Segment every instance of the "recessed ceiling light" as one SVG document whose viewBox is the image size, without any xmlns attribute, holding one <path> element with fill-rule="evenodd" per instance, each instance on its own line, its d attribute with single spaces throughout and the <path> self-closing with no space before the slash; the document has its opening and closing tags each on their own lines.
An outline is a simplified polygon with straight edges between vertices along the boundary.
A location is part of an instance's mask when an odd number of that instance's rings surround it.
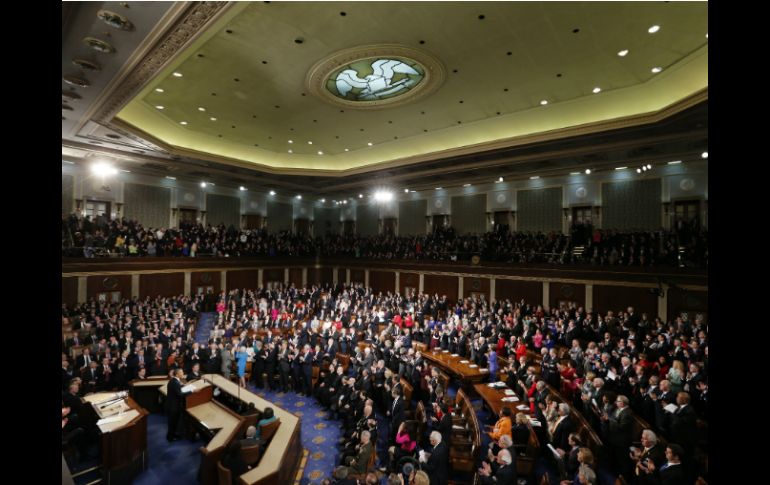
<svg viewBox="0 0 770 485">
<path fill-rule="evenodd" d="M 436 187 L 435 190 L 442 190 L 442 187 Z"/>
<path fill-rule="evenodd" d="M 646 165 L 648 169 L 652 169 L 652 165 L 650 164 L 648 164 Z"/>
<path fill-rule="evenodd" d="M 593 88 L 593 93 L 596 94 L 600 92 L 601 92 L 601 88 L 600 87 L 597 87 Z"/>
<path fill-rule="evenodd" d="M 171 180 L 176 180 L 176 178 L 177 177 L 167 176 L 164 178 Z"/>
<path fill-rule="evenodd" d="M 318 153 L 317 151 L 318 155 L 323 155 L 323 151 L 318 151 Z"/>
<path fill-rule="evenodd" d="M 165 107 L 161 105 L 157 105 L 156 107 L 155 105 L 156 109 L 161 110 L 163 110 Z"/>
<path fill-rule="evenodd" d="M 652 73 L 658 73 L 662 71 L 662 68 L 657 66 L 655 68 L 654 66 L 651 70 Z"/>
<path fill-rule="evenodd" d="M 546 100 L 541 100 L 540 103 L 542 105 L 547 105 L 548 103 L 548 101 Z"/>
<path fill-rule="evenodd" d="M 616 54 L 621 57 L 625 57 L 629 52 L 629 50 L 627 49 L 623 49 Z"/>
<path fill-rule="evenodd" d="M 301 201 L 302 197 L 301 195 L 297 195 L 296 197 L 299 201 L 300 199 Z"/>
<path fill-rule="evenodd" d="M 368 146 L 372 146 L 374 144 L 372 142 L 368 142 L 367 144 Z"/>
<path fill-rule="evenodd" d="M 531 176 L 530 179 L 533 180 L 538 179 L 541 177 L 539 176 Z"/>
<path fill-rule="evenodd" d="M 160 88 L 156 88 L 155 91 L 159 93 L 163 93 L 164 91 L 164 89 Z"/>
<path fill-rule="evenodd" d="M 416 193 L 416 191 L 414 190 L 410 190 L 410 193 Z"/>
<path fill-rule="evenodd" d="M 312 141 L 308 141 L 308 144 L 311 145 L 314 143 Z"/>
<path fill-rule="evenodd" d="M 207 184 L 205 182 L 201 182 L 200 185 L 200 187 L 205 188 Z"/>
<path fill-rule="evenodd" d="M 363 194 L 358 194 L 358 198 L 363 198 Z"/>
<path fill-rule="evenodd" d="M 292 154 L 293 152 L 292 148 L 291 150 L 290 148 L 288 151 L 289 154 Z"/>
<path fill-rule="evenodd" d="M 407 188 L 405 188 L 404 191 L 405 193 L 409 193 L 409 189 Z"/>
<path fill-rule="evenodd" d="M 570 172 L 570 175 L 580 175 L 581 172 Z"/>
<path fill-rule="evenodd" d="M 198 107 L 198 110 L 202 112 L 205 112 L 206 110 L 206 108 L 202 107 Z"/>
<path fill-rule="evenodd" d="M 293 144 L 293 140 L 288 140 L 289 145 L 290 144 Z"/>
<path fill-rule="evenodd" d="M 465 183 L 467 184 L 463 184 L 463 187 L 468 187 L 472 185 L 469 183 Z"/>
<path fill-rule="evenodd" d="M 497 182 L 503 182 L 504 179 L 501 175 L 497 180 Z"/>
<path fill-rule="evenodd" d="M 637 173 L 641 173 L 643 171 L 639 168 L 637 168 L 636 171 Z"/>
<path fill-rule="evenodd" d="M 181 121 L 180 124 L 182 125 L 186 125 L 189 124 L 185 121 Z"/>
<path fill-rule="evenodd" d="M 347 152 L 350 150 L 347 148 L 345 148 L 344 151 Z"/>
<path fill-rule="evenodd" d="M 708 152 L 706 151 L 705 153 L 704 151 L 701 155 L 702 158 L 707 159 L 708 157 Z"/>
<path fill-rule="evenodd" d="M 272 190 L 269 193 L 269 195 L 273 196 L 276 195 L 276 192 Z"/>
<path fill-rule="evenodd" d="M 213 121 L 217 121 L 217 118 L 215 117 L 210 117 L 210 120 Z"/>
<path fill-rule="evenodd" d="M 244 191 L 248 190 L 243 186 L 240 186 L 239 189 L 240 191 Z"/>
<path fill-rule="evenodd" d="M 680 160 L 676 160 L 678 161 L 672 161 L 668 162 L 668 165 L 680 164 L 683 162 Z"/>
<path fill-rule="evenodd" d="M 648 30 L 649 33 L 655 33 L 659 31 L 660 30 L 660 26 L 656 25 L 652 25 Z"/>
<path fill-rule="evenodd" d="M 183 76 L 182 73 L 178 72 L 174 72 L 173 75 L 175 77 L 181 77 Z"/>
<path fill-rule="evenodd" d="M 62 160 L 62 163 L 71 164 L 69 165 L 74 165 L 74 162 L 66 160 Z"/>
<path fill-rule="evenodd" d="M 127 173 L 131 173 L 131 171 L 130 170 L 120 169 L 120 171 Z"/>
<path fill-rule="evenodd" d="M 591 174 L 592 170 L 591 172 L 591 169 L 586 169 L 585 172 L 585 174 Z"/>
<path fill-rule="evenodd" d="M 705 36 L 708 40 L 708 33 L 706 33 Z"/>
<path fill-rule="evenodd" d="M 321 199 L 320 200 L 321 203 L 325 203 L 325 198 L 323 198 Z"/>
<path fill-rule="evenodd" d="M 615 170 L 625 170 L 629 167 L 626 166 L 622 166 L 624 167 L 616 167 Z"/>
</svg>

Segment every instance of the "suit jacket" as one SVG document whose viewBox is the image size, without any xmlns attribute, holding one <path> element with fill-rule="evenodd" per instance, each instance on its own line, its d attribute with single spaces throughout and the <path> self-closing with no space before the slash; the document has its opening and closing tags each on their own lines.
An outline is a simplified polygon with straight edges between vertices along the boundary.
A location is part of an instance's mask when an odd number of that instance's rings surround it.
<svg viewBox="0 0 770 485">
<path fill-rule="evenodd" d="M 177 413 L 184 409 L 185 405 L 184 397 L 185 395 L 182 391 L 182 386 L 179 380 L 173 377 L 168 384 L 168 394 L 166 402 L 166 408 L 169 413 Z"/>
<path fill-rule="evenodd" d="M 566 450 L 570 449 L 568 438 L 569 434 L 574 430 L 574 424 L 568 415 L 557 425 L 552 434 L 551 442 L 554 447 Z"/>
<path fill-rule="evenodd" d="M 632 430 L 633 422 L 630 408 L 625 408 L 616 417 L 616 413 L 612 413 L 609 418 L 608 423 L 608 431 L 609 429 L 608 441 L 610 445 L 624 448 L 629 446 L 632 441 Z"/>
<path fill-rule="evenodd" d="M 352 471 L 357 474 L 361 474 L 366 473 L 369 460 L 373 451 L 373 447 L 371 441 L 361 446 L 358 453 L 355 458 L 355 465 L 350 466 Z"/>
<path fill-rule="evenodd" d="M 696 422 L 696 415 L 692 405 L 688 405 L 683 408 L 678 409 L 670 418 L 670 438 L 671 442 L 677 443 L 683 446 L 687 452 L 688 447 L 693 447 L 695 443 L 697 427 Z"/>
<path fill-rule="evenodd" d="M 496 472 L 488 477 L 481 477 L 481 483 L 485 485 L 516 485 L 517 483 L 516 466 L 514 461 L 511 465 L 507 465 L 498 467 Z"/>
<path fill-rule="evenodd" d="M 448 485 L 449 454 L 448 445 L 442 440 L 433 450 L 426 463 L 423 465 L 423 469 L 428 473 L 431 485 Z"/>
<path fill-rule="evenodd" d="M 659 470 L 666 462 L 664 448 L 659 444 L 657 444 L 648 450 L 643 450 L 639 460 L 641 462 L 648 459 L 653 461 L 656 468 L 656 472 L 651 474 L 646 473 L 637 469 L 634 470 L 634 473 L 638 478 L 637 484 L 642 485 L 652 485 L 657 483 Z"/>
<path fill-rule="evenodd" d="M 670 466 L 663 468 L 662 466 L 659 472 L 659 485 L 685 485 L 686 483 L 685 475 L 683 467 L 680 463 L 676 465 Z"/>
</svg>

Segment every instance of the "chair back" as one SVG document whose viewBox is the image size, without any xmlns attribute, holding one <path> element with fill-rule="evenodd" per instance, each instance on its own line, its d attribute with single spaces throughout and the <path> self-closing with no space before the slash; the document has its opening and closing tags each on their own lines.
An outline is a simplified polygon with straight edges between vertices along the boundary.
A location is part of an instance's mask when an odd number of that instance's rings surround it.
<svg viewBox="0 0 770 485">
<path fill-rule="evenodd" d="M 218 477 L 218 485 L 232 485 L 232 476 L 231 471 L 223 466 L 220 459 L 220 461 L 217 461 Z"/>
<path fill-rule="evenodd" d="M 280 418 L 272 422 L 264 425 L 260 425 L 260 433 L 259 435 L 261 440 L 266 443 L 269 442 L 277 430 L 280 424 Z"/>
<path fill-rule="evenodd" d="M 246 464 L 253 467 L 258 463 L 261 456 L 259 443 L 254 445 L 246 446 L 241 448 L 242 455 Z"/>
</svg>

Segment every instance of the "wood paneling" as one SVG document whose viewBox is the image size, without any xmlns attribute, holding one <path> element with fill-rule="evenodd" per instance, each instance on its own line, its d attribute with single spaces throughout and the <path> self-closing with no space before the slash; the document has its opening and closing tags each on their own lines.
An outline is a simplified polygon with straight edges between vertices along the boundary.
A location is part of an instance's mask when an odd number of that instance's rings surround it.
<svg viewBox="0 0 770 485">
<path fill-rule="evenodd" d="M 159 295 L 163 297 L 181 295 L 184 291 L 184 273 L 166 273 L 144 274 L 140 275 L 140 281 L 139 288 L 140 298 L 144 299 L 148 296 L 154 298 Z"/>
<path fill-rule="evenodd" d="M 593 288 L 593 311 L 604 314 L 609 310 L 616 312 L 620 311 L 624 311 L 630 306 L 634 308 L 636 314 L 641 316 L 642 313 L 646 313 L 651 321 L 657 316 L 658 296 L 650 293 L 650 288 L 640 288 L 615 286 L 595 285 Z"/>
<path fill-rule="evenodd" d="M 116 291 L 121 292 L 121 298 L 131 298 L 131 275 L 115 275 L 103 276 L 87 276 L 87 291 L 86 295 L 88 299 L 95 298 L 98 293 L 108 293 Z"/>
<path fill-rule="evenodd" d="M 308 268 L 307 275 L 307 282 L 309 286 L 313 285 L 317 285 L 321 283 L 321 269 L 312 267 Z"/>
<path fill-rule="evenodd" d="M 399 276 L 399 292 L 401 295 L 405 295 L 405 288 L 407 287 L 414 288 L 417 292 L 419 289 L 419 274 L 415 273 L 411 273 L 401 272 Z"/>
<path fill-rule="evenodd" d="M 351 283 L 359 283 L 363 284 L 365 281 L 365 270 L 361 269 L 351 269 Z"/>
<path fill-rule="evenodd" d="M 62 303 L 67 305 L 71 307 L 77 304 L 78 277 L 70 277 L 68 278 L 61 278 L 62 296 Z"/>
<path fill-rule="evenodd" d="M 339 267 L 337 271 L 338 271 L 338 282 L 339 284 L 343 284 L 347 281 L 346 276 L 346 269 L 341 267 Z"/>
<path fill-rule="evenodd" d="M 511 280 L 505 279 L 496 279 L 495 299 L 498 301 L 508 299 L 512 302 L 521 302 L 522 298 L 527 303 L 531 305 L 539 305 L 543 303 L 543 288 L 542 283 L 534 281 Z"/>
<path fill-rule="evenodd" d="M 371 270 L 369 276 L 369 282 L 371 287 L 375 293 L 380 292 L 387 294 L 387 292 L 395 292 L 395 273 L 388 271 L 377 271 Z"/>
<path fill-rule="evenodd" d="M 694 317 L 693 313 L 708 313 L 708 293 L 701 291 L 692 291 L 675 288 L 668 288 L 668 319 L 673 321 L 680 312 L 688 312 L 691 319 Z"/>
<path fill-rule="evenodd" d="M 322 267 L 321 270 L 321 280 L 320 280 L 322 284 L 327 284 L 332 285 L 334 280 L 334 271 L 332 267 Z"/>
<path fill-rule="evenodd" d="M 448 302 L 453 303 L 458 299 L 458 277 L 454 276 L 434 275 L 424 275 L 424 292 L 431 295 L 438 294 L 439 297 L 446 294 Z"/>
<path fill-rule="evenodd" d="M 263 275 L 264 283 L 266 284 L 269 282 L 284 282 L 284 270 L 280 268 L 270 268 L 264 270 Z"/>
<path fill-rule="evenodd" d="M 294 285 L 298 288 L 302 286 L 302 268 L 289 268 L 289 283 Z"/>
<path fill-rule="evenodd" d="M 564 283 L 556 282 L 549 282 L 549 289 L 550 295 L 549 308 L 558 307 L 560 302 L 574 302 L 579 306 L 585 306 L 585 285 L 581 284 Z"/>
<path fill-rule="evenodd" d="M 239 289 L 250 289 L 252 290 L 258 288 L 258 270 L 244 270 L 240 271 L 227 271 L 227 284 L 228 290 Z"/>
<path fill-rule="evenodd" d="M 221 290 L 221 274 L 217 271 L 205 271 L 201 272 L 191 272 L 191 286 L 190 290 L 193 295 L 198 293 L 197 287 L 213 287 L 214 294 L 218 294 Z"/>
<path fill-rule="evenodd" d="M 487 302 L 489 301 L 490 295 L 490 280 L 487 278 L 465 277 L 463 279 L 463 297 L 470 297 L 472 293 L 483 293 Z"/>
</svg>

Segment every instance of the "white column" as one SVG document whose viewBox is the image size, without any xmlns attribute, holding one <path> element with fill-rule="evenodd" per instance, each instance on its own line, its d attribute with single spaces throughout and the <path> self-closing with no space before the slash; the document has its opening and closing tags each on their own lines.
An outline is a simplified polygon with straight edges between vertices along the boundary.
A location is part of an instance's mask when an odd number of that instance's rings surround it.
<svg viewBox="0 0 770 485">
<path fill-rule="evenodd" d="M 395 274 L 395 293 L 397 293 L 399 292 L 400 284 L 400 272 L 396 271 Z"/>
<path fill-rule="evenodd" d="M 424 274 L 420 273 L 419 275 L 418 294 L 420 294 L 424 293 Z"/>
<path fill-rule="evenodd" d="M 458 276 L 458 297 L 461 299 L 465 298 L 464 297 L 464 279 L 462 276 Z"/>
<path fill-rule="evenodd" d="M 345 282 L 348 286 L 350 284 L 351 280 L 351 273 L 350 269 L 346 269 L 346 278 Z"/>
<path fill-rule="evenodd" d="M 543 302 L 542 302 L 544 310 L 548 311 L 550 306 L 549 302 L 550 300 L 549 287 L 549 283 L 547 282 L 543 282 L 543 288 L 542 292 L 543 296 Z"/>
<path fill-rule="evenodd" d="M 260 287 L 264 286 L 263 279 L 263 269 L 258 269 L 258 286 Z"/>
<path fill-rule="evenodd" d="M 191 295 L 191 272 L 189 271 L 185 271 L 184 274 L 184 295 L 188 296 Z"/>
<path fill-rule="evenodd" d="M 139 295 L 140 275 L 136 274 L 133 274 L 131 278 L 131 296 L 132 298 L 137 297 L 138 299 Z"/>
<path fill-rule="evenodd" d="M 669 286 L 664 284 L 662 287 L 663 292 L 661 296 L 658 297 L 658 317 L 660 317 L 662 322 L 667 322 L 668 318 L 668 300 Z"/>
<path fill-rule="evenodd" d="M 490 304 L 496 299 L 496 280 L 493 276 L 493 278 L 490 278 L 490 291 L 489 300 L 488 300 Z"/>
<path fill-rule="evenodd" d="M 364 287 L 367 288 L 369 287 L 369 279 L 370 275 L 369 273 L 369 269 L 365 269 L 365 276 Z"/>
<path fill-rule="evenodd" d="M 333 284 L 336 285 L 339 283 L 338 278 L 338 272 L 339 268 L 337 267 L 333 267 Z"/>
<path fill-rule="evenodd" d="M 226 287 L 227 280 L 226 276 L 227 272 L 225 271 L 221 271 L 220 274 L 220 285 L 221 291 L 227 291 L 227 285 Z"/>
<path fill-rule="evenodd" d="M 584 309 L 588 312 L 592 311 L 593 293 L 593 284 L 585 284 L 585 300 Z"/>
<path fill-rule="evenodd" d="M 287 285 L 288 285 L 289 281 L 289 268 L 285 268 L 284 271 L 284 284 Z"/>
<path fill-rule="evenodd" d="M 308 268 L 304 267 L 303 269 L 302 267 L 302 284 L 303 286 L 307 286 L 308 278 Z"/>
<path fill-rule="evenodd" d="M 78 279 L 77 299 L 78 303 L 83 303 L 87 301 L 87 277 L 81 275 Z"/>
</svg>

